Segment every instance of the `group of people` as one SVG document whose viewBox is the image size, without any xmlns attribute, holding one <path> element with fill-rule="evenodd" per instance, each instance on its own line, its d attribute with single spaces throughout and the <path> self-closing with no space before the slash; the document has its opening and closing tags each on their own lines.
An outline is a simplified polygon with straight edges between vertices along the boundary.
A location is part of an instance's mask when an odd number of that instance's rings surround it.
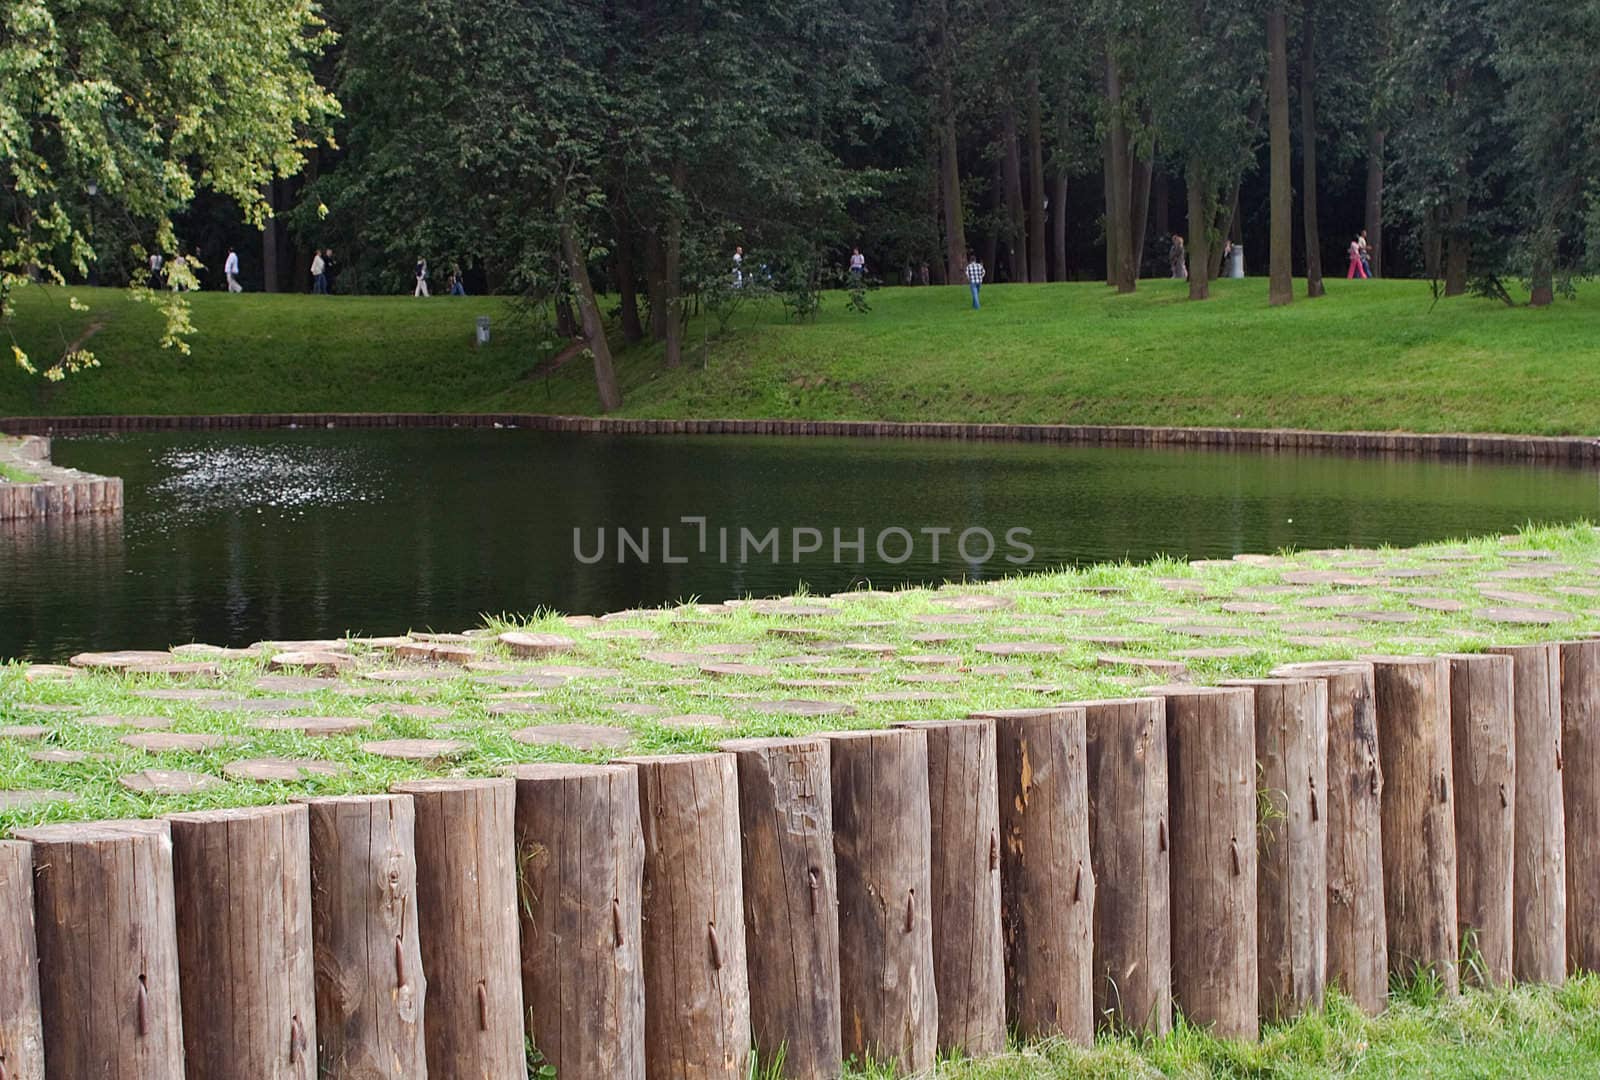
<svg viewBox="0 0 1600 1080">
<path fill-rule="evenodd" d="M 428 282 L 429 271 L 426 257 L 419 255 L 413 267 L 415 283 L 413 297 L 431 297 Z M 465 296 L 464 280 L 462 272 L 458 265 L 453 264 L 448 277 L 449 296 Z"/>
<path fill-rule="evenodd" d="M 1349 247 L 1349 255 L 1350 261 L 1346 279 L 1352 279 L 1356 278 L 1369 279 L 1371 275 L 1370 249 L 1367 237 L 1367 229 L 1362 229 L 1352 241 Z"/>
</svg>

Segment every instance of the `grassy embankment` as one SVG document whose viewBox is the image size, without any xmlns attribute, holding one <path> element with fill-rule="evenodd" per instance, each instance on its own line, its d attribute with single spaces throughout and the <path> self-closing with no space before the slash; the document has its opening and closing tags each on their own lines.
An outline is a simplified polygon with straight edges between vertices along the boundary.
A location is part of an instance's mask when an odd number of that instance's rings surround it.
<svg viewBox="0 0 1600 1080">
<path fill-rule="evenodd" d="M 548 615 L 491 622 L 490 631 L 522 626 L 572 637 L 572 651 L 545 661 L 517 661 L 489 636 L 466 639 L 479 657 L 470 667 L 400 663 L 380 649 L 349 644 L 352 666 L 338 677 L 294 683 L 267 674 L 268 645 L 247 656 L 220 657 L 216 677 L 75 675 L 0 664 L 0 789 L 69 793 L 0 811 L 0 830 L 43 821 L 154 815 L 180 809 L 279 802 L 301 794 L 381 791 L 394 781 L 428 775 L 492 775 L 519 761 L 598 759 L 613 753 L 706 750 L 730 735 L 793 734 L 1042 703 L 1114 696 L 1173 676 L 1141 669 L 1140 659 L 1184 659 L 1197 682 L 1264 674 L 1283 661 L 1372 653 L 1472 651 L 1490 644 L 1580 636 L 1600 628 L 1600 530 L 1583 525 L 1406 550 L 1309 553 L 1198 564 L 1109 565 L 972 586 L 797 599 L 780 605 L 695 605 L 600 622 Z M 1397 1006 L 1378 1019 L 1362 1018 L 1336 997 L 1325 1010 L 1268 1031 L 1261 1046 L 1235 1046 L 1186 1028 L 1155 1042 L 1108 1038 L 1090 1052 L 1054 1043 L 1025 1046 L 995 1061 L 947 1063 L 939 1075 L 967 1080 L 1086 1077 L 1564 1077 L 1600 1075 L 1600 981 L 1590 976 L 1558 990 L 1526 988 L 1442 1000 L 1426 983 L 1402 989 Z M 315 762 L 334 773 L 266 784 L 227 776 L 228 763 L 263 757 Z M 209 776 L 211 788 L 189 794 L 134 794 L 117 778 L 150 767 Z M 458 740 L 433 762 L 397 761 L 363 749 L 370 740 L 402 737 Z M 358 717 L 364 730 L 323 737 L 283 728 L 285 717 Z M 563 727 L 603 724 L 624 743 L 608 751 L 563 745 Z M 224 737 L 211 747 L 146 751 L 139 739 L 159 730 Z M 851 706 L 854 713 L 804 716 L 766 707 L 799 696 Z"/>
<path fill-rule="evenodd" d="M 871 313 L 854 314 L 832 293 L 815 324 L 788 324 L 775 300 L 741 310 L 727 338 L 704 345 L 709 319 L 692 323 L 684 368 L 668 372 L 654 343 L 618 352 L 628 416 L 1055 422 L 1558 434 L 1600 434 L 1600 291 L 1538 311 L 1464 297 L 1433 303 L 1424 282 L 1330 282 L 1327 298 L 1269 310 L 1262 278 L 1218 282 L 1212 302 L 1187 303 L 1180 282 L 1144 281 L 1135 295 L 1118 296 L 1096 283 L 988 287 L 982 312 L 969 310 L 963 288 L 889 288 L 871 294 Z M 596 409 L 591 372 L 581 357 L 548 379 L 527 377 L 544 356 L 533 332 L 495 298 L 332 297 L 196 294 L 192 356 L 158 349 L 158 316 L 115 290 L 23 290 L 13 331 L 22 347 L 44 354 L 98 327 L 85 341 L 105 366 L 51 388 L 0 365 L 0 414 L 331 411 L 504 411 L 590 413 Z M 494 318 L 494 341 L 482 351 L 472 345 L 473 318 L 482 313 Z M 87 313 L 69 310 L 68 293 L 89 304 Z"/>
</svg>

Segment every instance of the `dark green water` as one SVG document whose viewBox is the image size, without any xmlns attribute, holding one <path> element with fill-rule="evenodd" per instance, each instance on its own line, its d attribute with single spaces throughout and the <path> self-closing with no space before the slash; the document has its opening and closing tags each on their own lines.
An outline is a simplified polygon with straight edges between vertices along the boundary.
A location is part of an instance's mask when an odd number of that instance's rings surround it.
<svg viewBox="0 0 1600 1080">
<path fill-rule="evenodd" d="M 241 645 L 260 639 L 465 628 L 487 612 L 529 612 L 540 607 L 591 613 L 683 599 L 790 593 L 802 582 L 821 594 L 867 580 L 878 587 L 1161 554 L 1199 558 L 1299 547 L 1395 544 L 1505 531 L 1532 520 L 1600 519 L 1600 489 L 1590 471 L 1468 462 L 872 440 L 605 437 L 492 431 L 313 431 L 242 434 L 149 434 L 57 440 L 59 463 L 125 478 L 127 509 L 122 520 L 0 527 L 0 657 L 58 658 L 84 648 L 159 647 L 192 640 Z M 779 529 L 775 547 L 740 551 L 741 527 L 756 541 Z M 617 528 L 634 541 L 618 560 Z M 942 529 L 938 562 L 927 529 Z M 705 552 L 697 525 L 684 517 L 706 518 Z M 649 530 L 649 560 L 637 553 Z"/>
</svg>

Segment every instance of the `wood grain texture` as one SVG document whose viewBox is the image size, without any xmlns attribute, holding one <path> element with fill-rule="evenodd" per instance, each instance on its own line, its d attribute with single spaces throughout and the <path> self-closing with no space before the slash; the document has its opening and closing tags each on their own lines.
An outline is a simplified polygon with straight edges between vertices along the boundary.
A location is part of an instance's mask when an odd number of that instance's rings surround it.
<svg viewBox="0 0 1600 1080">
<path fill-rule="evenodd" d="M 1462 976 L 1479 985 L 1508 986 L 1513 976 L 1513 892 L 1515 849 L 1514 807 L 1516 786 L 1513 709 L 1513 661 L 1502 654 L 1450 655 L 1450 701 L 1457 852 L 1458 925 L 1470 963 Z"/>
<path fill-rule="evenodd" d="M 45 1068 L 34 915 L 32 846 L 25 842 L 0 840 L 0 970 L 6 974 L 0 980 L 0 1064 L 9 1080 L 43 1080 Z"/>
<path fill-rule="evenodd" d="M 1600 640 L 1562 643 L 1561 648 L 1561 704 L 1564 769 L 1563 794 L 1567 848 L 1567 945 L 1569 970 L 1600 973 Z"/>
</svg>

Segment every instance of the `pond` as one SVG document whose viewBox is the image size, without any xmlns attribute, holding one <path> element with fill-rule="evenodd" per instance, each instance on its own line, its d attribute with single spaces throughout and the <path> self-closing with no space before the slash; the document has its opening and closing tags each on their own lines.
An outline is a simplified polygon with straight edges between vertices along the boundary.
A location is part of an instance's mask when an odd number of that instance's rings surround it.
<svg viewBox="0 0 1600 1080">
<path fill-rule="evenodd" d="M 465 629 L 487 613 L 593 613 L 684 600 L 837 591 L 868 581 L 877 588 L 1160 555 L 1194 558 L 1347 545 L 1401 545 L 1600 515 L 1600 488 L 1588 470 L 1467 461 L 921 441 L 720 437 L 621 437 L 506 430 L 447 429 L 159 433 L 57 439 L 58 463 L 126 479 L 126 510 L 122 519 L 0 525 L 0 658 L 57 659 L 86 648 L 159 648 L 191 640 L 239 646 L 258 640 Z"/>
</svg>

